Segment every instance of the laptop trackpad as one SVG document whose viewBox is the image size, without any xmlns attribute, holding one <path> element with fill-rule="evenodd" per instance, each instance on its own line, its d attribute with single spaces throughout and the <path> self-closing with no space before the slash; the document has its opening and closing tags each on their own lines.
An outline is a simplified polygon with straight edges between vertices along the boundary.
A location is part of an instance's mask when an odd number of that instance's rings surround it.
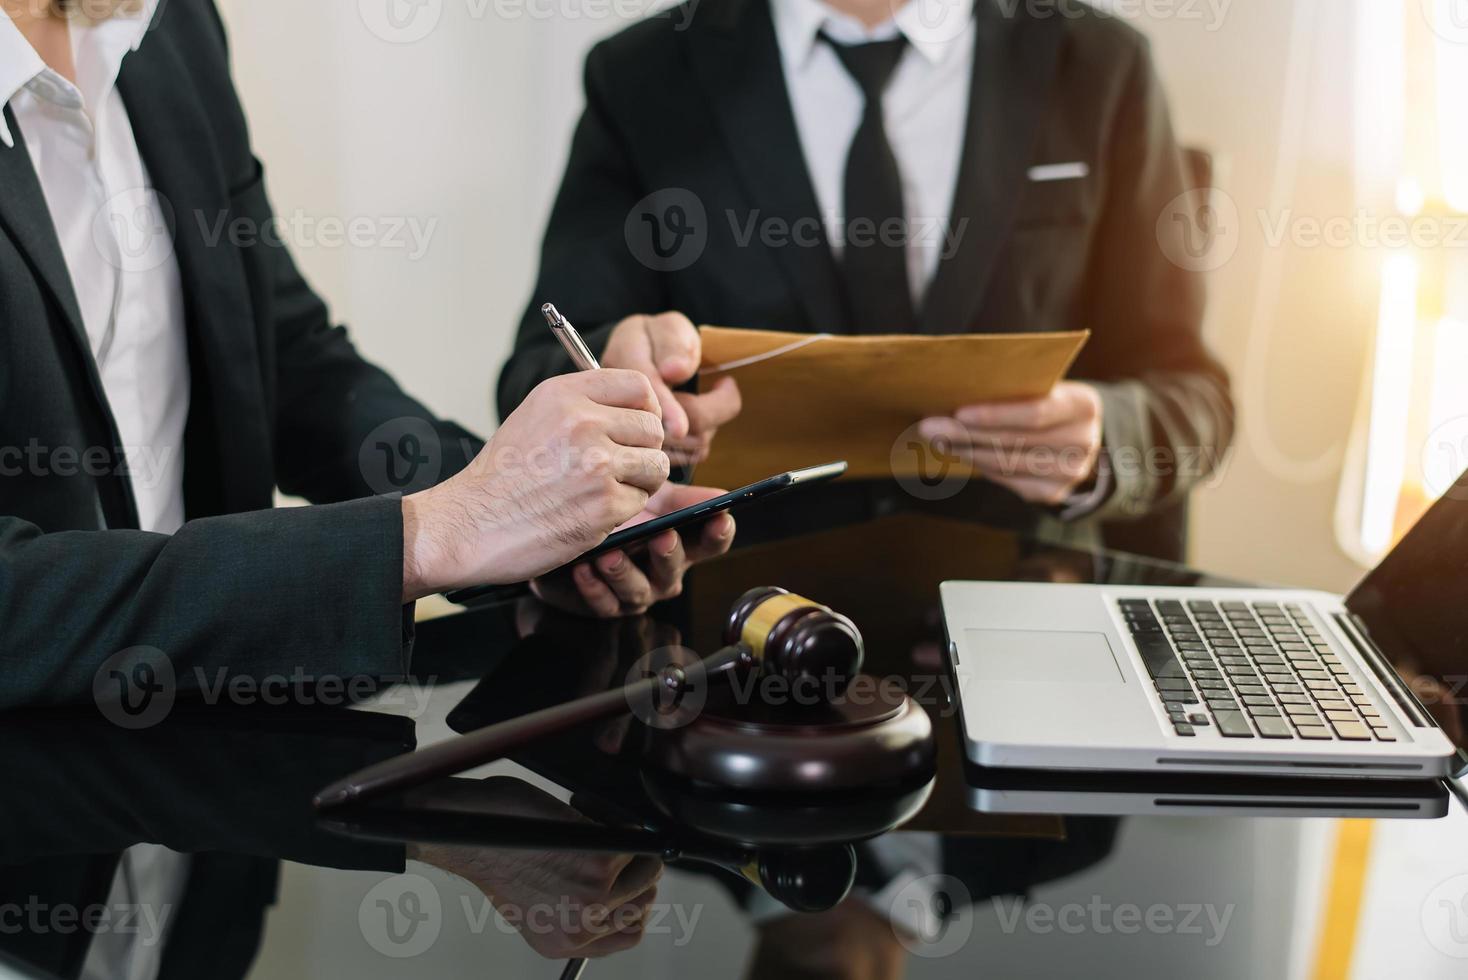
<svg viewBox="0 0 1468 980">
<path fill-rule="evenodd" d="M 965 658 L 972 661 L 965 666 L 979 679 L 995 681 L 1064 684 L 1124 684 L 1125 680 L 1106 636 L 1097 632 L 1079 632 L 965 629 Z"/>
</svg>

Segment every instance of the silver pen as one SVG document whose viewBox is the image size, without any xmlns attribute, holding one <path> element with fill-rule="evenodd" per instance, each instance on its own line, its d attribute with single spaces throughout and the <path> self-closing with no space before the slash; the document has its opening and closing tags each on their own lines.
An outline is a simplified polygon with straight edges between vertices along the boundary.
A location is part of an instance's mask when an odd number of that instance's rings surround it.
<svg viewBox="0 0 1468 980">
<path fill-rule="evenodd" d="M 549 302 L 542 306 L 541 311 L 551 331 L 571 359 L 578 371 L 588 371 L 599 370 L 601 366 L 572 324 Z"/>
<path fill-rule="evenodd" d="M 540 306 L 540 315 L 546 318 L 546 324 L 570 357 L 576 371 L 601 371 L 602 367 L 581 335 L 552 303 Z M 586 973 L 586 958 L 576 957 L 565 962 L 565 970 L 561 970 L 561 980 L 581 980 L 581 974 Z"/>
<path fill-rule="evenodd" d="M 578 371 L 592 371 L 601 369 L 599 362 L 571 323 L 550 303 L 545 303 L 541 308 L 542 314 L 552 332 L 572 361 Z M 695 467 L 691 464 L 683 468 L 680 480 L 684 482 L 691 482 Z"/>
<path fill-rule="evenodd" d="M 600 364 L 571 323 L 562 316 L 553 304 L 547 303 L 542 306 L 541 311 L 551 331 L 570 357 L 578 371 L 600 370 Z M 465 604 L 484 598 L 516 597 L 525 594 L 524 586 L 478 586 L 447 593 L 450 601 Z"/>
</svg>

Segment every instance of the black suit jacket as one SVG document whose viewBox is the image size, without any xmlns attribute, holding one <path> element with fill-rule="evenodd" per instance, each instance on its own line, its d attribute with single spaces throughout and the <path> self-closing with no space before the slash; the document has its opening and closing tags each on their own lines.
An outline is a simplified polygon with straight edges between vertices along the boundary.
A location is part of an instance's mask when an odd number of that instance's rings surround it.
<svg viewBox="0 0 1468 980">
<path fill-rule="evenodd" d="M 169 0 L 139 49 L 125 58 L 118 83 L 147 169 L 170 218 L 185 300 L 192 394 L 185 448 L 186 527 L 173 536 L 139 532 L 130 482 L 120 464 L 119 439 L 89 347 L 64 259 L 19 127 L 6 109 L 18 145 L 0 149 L 0 624 L 0 708 L 90 697 L 93 675 L 106 657 L 139 644 L 155 647 L 171 658 L 181 689 L 191 685 L 195 669 L 344 676 L 401 674 L 406 670 L 401 588 L 401 513 L 386 476 L 413 476 L 395 488 L 409 491 L 460 468 L 479 444 L 454 425 L 440 422 L 358 354 L 298 272 L 284 246 L 213 233 L 235 221 L 260 232 L 273 215 L 229 72 L 224 31 L 211 0 Z M 377 453 L 377 443 L 398 448 L 403 430 L 422 436 L 406 449 L 432 442 L 432 466 L 415 473 Z M 269 512 L 275 486 L 327 506 Z"/>
<path fill-rule="evenodd" d="M 1095 519 L 1134 520 L 1176 506 L 1211 469 L 1197 462 L 1217 459 L 1231 440 L 1233 415 L 1226 374 L 1202 343 L 1203 283 L 1166 257 L 1158 239 L 1159 219 L 1189 187 L 1145 41 L 1134 30 L 1087 7 L 1006 13 L 997 0 L 978 0 L 973 81 L 951 227 L 960 240 L 927 292 L 918 330 L 927 334 L 1089 329 L 1094 333 L 1073 374 L 1098 383 L 1105 403 L 1105 442 L 1113 460 L 1117 488 Z M 553 300 L 599 350 L 613 325 L 628 314 L 680 310 L 696 322 L 779 330 L 842 332 L 847 322 L 838 266 L 827 244 L 789 101 L 767 0 L 706 0 L 667 16 L 651 18 L 597 45 L 586 60 L 586 104 L 544 241 L 539 281 L 498 388 L 500 414 L 511 412 L 535 383 L 570 366 L 539 320 L 538 303 Z M 696 200 L 706 238 L 695 261 L 674 271 L 628 242 L 649 194 L 658 202 Z M 817 246 L 747 244 L 750 220 L 818 234 Z M 1089 164 L 1086 179 L 1036 184 L 1027 178 L 1032 166 L 1071 161 Z M 975 506 L 1012 513 L 1015 499 L 987 483 Z M 1153 551 L 1179 552 L 1175 528 Z"/>
</svg>

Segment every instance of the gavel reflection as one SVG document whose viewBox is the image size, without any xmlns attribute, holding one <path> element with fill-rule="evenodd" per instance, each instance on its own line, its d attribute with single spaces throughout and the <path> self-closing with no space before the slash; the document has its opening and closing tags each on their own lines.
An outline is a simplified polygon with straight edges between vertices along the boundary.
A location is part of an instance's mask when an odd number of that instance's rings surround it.
<svg viewBox="0 0 1468 980">
<path fill-rule="evenodd" d="M 820 912 L 832 908 L 848 895 L 856 873 L 856 855 L 850 843 L 780 847 L 749 845 L 688 832 L 604 826 L 449 809 L 389 806 L 349 807 L 321 819 L 323 828 L 354 839 L 391 843 L 414 842 L 473 848 L 650 855 L 669 865 L 703 864 L 731 871 L 760 888 L 794 912 Z"/>
<path fill-rule="evenodd" d="M 693 665 L 669 664 L 649 676 L 623 686 L 492 725 L 365 768 L 322 790 L 313 801 L 318 810 L 366 802 L 500 759 L 519 746 L 587 722 L 607 718 L 628 710 L 630 706 L 678 699 L 697 684 L 731 672 L 763 671 L 790 681 L 817 681 L 838 696 L 860 671 L 864 655 L 861 634 L 849 619 L 818 603 L 774 587 L 760 587 L 745 593 L 732 608 L 725 632 L 726 646 Z"/>
<path fill-rule="evenodd" d="M 430 821 L 443 842 L 485 844 L 488 832 L 497 847 L 540 846 L 657 855 L 666 862 L 697 861 L 736 871 L 795 912 L 830 910 L 848 895 L 856 874 L 855 842 L 885 833 L 914 816 L 931 793 L 934 752 L 931 721 L 904 693 L 882 688 L 874 701 L 844 703 L 843 695 L 860 672 L 864 658 L 863 638 L 852 621 L 821 604 L 772 586 L 747 591 L 730 610 L 720 651 L 689 665 L 671 663 L 627 685 L 494 724 L 367 768 L 323 790 L 314 801 L 329 822 L 357 835 L 386 829 L 420 841 Z M 652 724 L 642 779 L 651 801 L 680 827 L 698 829 L 696 844 L 678 843 L 659 830 L 555 825 L 550 843 L 543 827 L 520 827 L 479 814 L 399 812 L 403 827 L 381 827 L 395 818 L 393 810 L 359 805 L 491 762 L 532 741 L 631 710 Z M 735 705 L 734 710 L 706 711 L 665 730 L 637 707 L 676 705 L 681 697 L 717 678 L 755 672 L 808 686 L 830 697 L 785 711 L 758 705 Z M 580 977 L 585 960 L 569 961 L 562 979 Z"/>
</svg>

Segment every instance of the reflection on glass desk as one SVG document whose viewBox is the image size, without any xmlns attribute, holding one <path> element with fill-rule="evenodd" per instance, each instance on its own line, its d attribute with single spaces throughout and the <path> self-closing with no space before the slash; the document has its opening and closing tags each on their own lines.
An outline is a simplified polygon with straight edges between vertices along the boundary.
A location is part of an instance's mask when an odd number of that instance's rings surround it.
<svg viewBox="0 0 1468 980">
<path fill-rule="evenodd" d="M 962 758 L 942 648 L 936 583 L 947 578 L 1181 585 L 1231 584 L 1176 566 L 1113 554 L 1076 552 L 947 517 L 899 514 L 743 547 L 691 574 L 684 596 L 642 617 L 606 625 L 557 615 L 528 599 L 420 624 L 411 685 L 383 691 L 359 709 L 178 704 L 161 725 L 129 733 L 84 707 L 0 717 L 0 951 L 22 976 L 80 976 L 94 938 L 117 941 L 123 914 L 143 927 L 130 940 L 159 948 L 163 977 L 555 977 L 568 956 L 611 953 L 589 964 L 588 978 L 679 977 L 1271 977 L 1459 977 L 1468 958 L 1468 810 L 1441 784 L 1228 780 L 1172 781 L 979 772 Z M 781 585 L 851 615 L 866 637 L 869 673 L 899 684 L 933 717 L 939 742 L 936 778 L 894 802 L 874 793 L 793 810 L 668 780 L 649 763 L 647 727 L 630 717 L 584 726 L 514 752 L 513 760 L 429 784 L 362 814 L 319 822 L 308 801 L 319 788 L 369 763 L 552 703 L 618 686 L 655 651 L 712 652 L 732 601 L 755 585 Z M 163 904 L 111 892 L 119 853 L 146 842 L 191 855 L 183 890 Z M 596 896 L 635 892 L 645 904 L 632 934 L 609 938 L 582 919 Z M 827 912 L 792 912 L 824 903 L 850 892 Z M 76 925 L 89 908 L 105 909 L 86 928 Z"/>
</svg>

